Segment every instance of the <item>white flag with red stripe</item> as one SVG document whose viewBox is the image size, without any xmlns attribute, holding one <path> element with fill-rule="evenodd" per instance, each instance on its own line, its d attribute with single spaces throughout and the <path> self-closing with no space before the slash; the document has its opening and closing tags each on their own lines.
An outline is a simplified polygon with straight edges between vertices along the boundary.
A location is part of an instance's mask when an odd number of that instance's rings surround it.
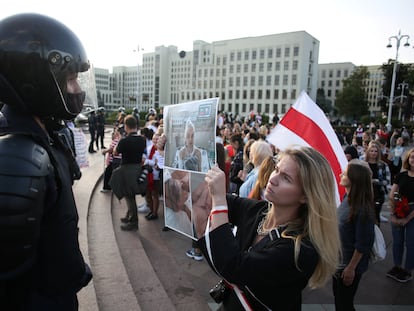
<svg viewBox="0 0 414 311">
<path fill-rule="evenodd" d="M 298 98 L 279 123 L 268 136 L 268 141 L 274 145 L 278 149 L 283 150 L 292 145 L 308 146 L 320 151 L 330 163 L 337 186 L 336 197 L 338 206 L 346 190 L 339 185 L 340 179 L 340 175 L 346 167 L 348 162 L 338 138 L 325 114 L 303 90 Z"/>
</svg>

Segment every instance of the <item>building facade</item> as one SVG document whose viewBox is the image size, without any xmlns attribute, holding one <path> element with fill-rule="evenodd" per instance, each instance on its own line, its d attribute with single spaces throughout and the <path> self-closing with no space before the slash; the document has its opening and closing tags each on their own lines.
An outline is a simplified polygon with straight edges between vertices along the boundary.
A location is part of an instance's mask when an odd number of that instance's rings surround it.
<svg viewBox="0 0 414 311">
<path fill-rule="evenodd" d="M 189 52 L 180 51 L 174 46 L 165 47 L 161 46 L 156 48 L 155 53 L 143 53 L 142 80 L 142 105 L 145 110 L 151 107 L 160 108 L 166 105 L 214 97 L 220 97 L 220 109 L 235 114 L 246 115 L 252 110 L 259 113 L 283 115 L 289 108 L 302 90 L 306 90 L 312 99 L 316 98 L 319 49 L 319 41 L 304 31 L 220 41 L 209 43 L 199 40 L 193 42 L 193 50 Z"/>
</svg>

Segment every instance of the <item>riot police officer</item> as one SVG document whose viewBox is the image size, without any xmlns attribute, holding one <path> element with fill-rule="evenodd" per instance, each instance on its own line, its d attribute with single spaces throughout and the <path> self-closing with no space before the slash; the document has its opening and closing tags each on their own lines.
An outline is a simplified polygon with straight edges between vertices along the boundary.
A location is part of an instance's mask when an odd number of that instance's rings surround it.
<svg viewBox="0 0 414 311">
<path fill-rule="evenodd" d="M 87 71 L 90 67 L 84 48 L 75 34 L 59 21 L 43 15 L 26 13 L 11 16 L 0 21 L 0 102 L 4 103 L 0 124 L 0 310 L 78 310 L 76 293 L 90 282 L 92 275 L 81 253 L 78 240 L 78 216 L 72 190 L 73 180 L 80 176 L 71 146 L 65 138 L 65 120 L 73 120 L 82 109 L 85 96 L 78 83 L 78 73 Z"/>
</svg>

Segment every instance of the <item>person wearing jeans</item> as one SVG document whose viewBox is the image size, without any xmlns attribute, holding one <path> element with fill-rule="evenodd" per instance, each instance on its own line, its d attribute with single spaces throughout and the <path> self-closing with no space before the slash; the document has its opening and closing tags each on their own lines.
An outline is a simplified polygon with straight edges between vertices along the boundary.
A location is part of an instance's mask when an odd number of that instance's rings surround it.
<svg viewBox="0 0 414 311">
<path fill-rule="evenodd" d="M 393 244 L 393 255 L 394 267 L 385 275 L 397 281 L 404 283 L 412 280 L 412 274 L 411 272 L 414 267 L 414 179 L 414 147 L 407 152 L 402 165 L 403 171 L 397 174 L 394 180 L 390 193 L 390 201 L 393 213 L 391 217 Z M 405 244 L 406 254 L 405 264 L 403 265 L 404 244 Z"/>
</svg>

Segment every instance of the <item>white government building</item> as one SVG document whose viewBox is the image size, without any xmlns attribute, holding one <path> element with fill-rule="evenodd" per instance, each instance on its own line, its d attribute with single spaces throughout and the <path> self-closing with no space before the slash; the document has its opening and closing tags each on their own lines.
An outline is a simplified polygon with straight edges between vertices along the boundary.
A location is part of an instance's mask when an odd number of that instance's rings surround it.
<svg viewBox="0 0 414 311">
<path fill-rule="evenodd" d="M 244 116 L 253 111 L 271 116 L 275 114 L 282 116 L 289 108 L 302 90 L 306 90 L 310 97 L 316 101 L 317 88 L 324 88 L 326 97 L 334 104 L 337 92 L 343 88 L 342 80 L 348 77 L 356 67 L 351 63 L 318 64 L 319 52 L 319 41 L 304 31 L 218 41 L 210 43 L 199 40 L 193 42 L 193 51 L 178 51 L 176 46 L 159 46 L 152 52 L 142 54 L 142 66 L 114 66 L 111 74 L 108 69 L 94 68 L 98 102 L 109 110 L 115 110 L 122 106 L 128 109 L 138 107 L 141 112 L 153 107 L 159 109 L 167 105 L 214 97 L 220 97 L 220 110 Z M 371 115 L 378 115 L 380 107 L 376 106 L 383 78 L 378 66 L 367 67 L 376 81 L 375 89 L 368 81 L 367 88 Z"/>
</svg>

